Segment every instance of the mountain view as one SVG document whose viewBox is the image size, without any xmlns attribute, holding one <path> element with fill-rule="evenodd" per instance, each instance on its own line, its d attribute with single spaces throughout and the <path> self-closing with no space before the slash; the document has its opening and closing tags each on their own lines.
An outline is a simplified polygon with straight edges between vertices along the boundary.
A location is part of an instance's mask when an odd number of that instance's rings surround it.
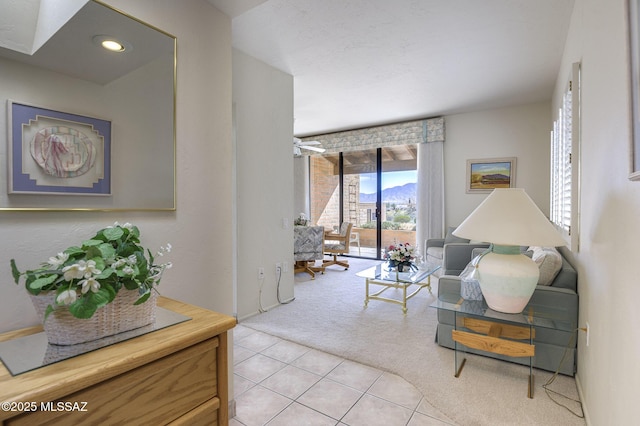
<svg viewBox="0 0 640 426">
<path fill-rule="evenodd" d="M 404 204 L 409 204 L 409 200 L 413 204 L 415 204 L 417 195 L 417 183 L 408 183 L 401 186 L 397 186 L 385 189 L 382 192 L 382 198 L 384 202 Z M 360 193 L 360 203 L 376 203 L 376 193 Z"/>
</svg>

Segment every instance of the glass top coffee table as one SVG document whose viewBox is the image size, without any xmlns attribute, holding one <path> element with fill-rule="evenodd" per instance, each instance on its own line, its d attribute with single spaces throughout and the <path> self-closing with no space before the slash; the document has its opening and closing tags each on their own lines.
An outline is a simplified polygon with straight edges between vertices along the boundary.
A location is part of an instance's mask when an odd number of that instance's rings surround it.
<svg viewBox="0 0 640 426">
<path fill-rule="evenodd" d="M 422 289 L 427 287 L 431 294 L 431 275 L 438 270 L 441 266 L 430 266 L 420 269 L 420 268 L 406 272 L 399 272 L 390 266 L 385 262 L 355 274 L 360 277 L 365 278 L 366 287 L 364 304 L 367 308 L 369 300 L 378 300 L 402 305 L 402 312 L 406 315 L 407 309 L 407 301 L 413 297 Z M 402 290 L 402 299 L 394 299 L 380 295 L 393 288 Z M 384 287 L 374 293 L 370 293 L 370 285 L 375 285 Z M 408 289 L 413 286 L 412 292 L 408 294 Z"/>
</svg>

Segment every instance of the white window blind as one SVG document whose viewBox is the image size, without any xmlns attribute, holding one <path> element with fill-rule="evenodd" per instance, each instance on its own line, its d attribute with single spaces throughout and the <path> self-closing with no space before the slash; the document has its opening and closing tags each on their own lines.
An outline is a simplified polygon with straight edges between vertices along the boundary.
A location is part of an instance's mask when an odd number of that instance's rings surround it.
<svg viewBox="0 0 640 426">
<path fill-rule="evenodd" d="M 551 202 L 551 220 L 565 236 L 572 250 L 577 249 L 578 201 L 578 178 L 579 104 L 579 64 L 574 64 L 571 77 L 563 94 L 557 117 L 551 133 L 551 186 L 550 190 Z"/>
</svg>

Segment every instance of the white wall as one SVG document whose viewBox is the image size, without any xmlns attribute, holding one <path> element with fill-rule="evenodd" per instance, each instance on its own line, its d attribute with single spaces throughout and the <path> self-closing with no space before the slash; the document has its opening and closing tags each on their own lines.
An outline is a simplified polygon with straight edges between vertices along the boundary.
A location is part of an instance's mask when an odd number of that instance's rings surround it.
<svg viewBox="0 0 640 426">
<path fill-rule="evenodd" d="M 550 104 L 545 102 L 514 107 L 489 110 L 446 116 L 445 121 L 446 140 L 444 144 L 445 196 L 445 226 L 458 226 L 489 194 L 465 194 L 465 188 L 467 160 L 489 158 L 516 157 L 516 186 L 525 190 L 547 216 L 549 212 L 549 148 L 550 117 L 551 113 Z"/>
<path fill-rule="evenodd" d="M 177 150 L 177 212 L 0 212 L 0 332 L 36 324 L 39 321 L 24 289 L 13 284 L 9 264 L 10 258 L 16 258 L 20 265 L 34 267 L 55 253 L 90 236 L 97 230 L 116 221 L 134 223 L 141 229 L 143 243 L 151 248 L 171 242 L 174 248 L 170 258 L 175 266 L 166 272 L 160 290 L 163 295 L 228 314 L 233 313 L 233 293 L 232 254 L 227 248 L 233 243 L 232 213 L 231 76 L 231 20 L 204 0 L 163 1 L 141 0 L 134 2 L 123 0 L 110 0 L 108 3 L 178 37 Z M 6 115 L 0 115 L 0 121 L 6 121 Z M 56 100 L 52 98 L 48 105 L 55 105 Z M 0 158 L 0 164 L 5 164 L 6 158 Z M 0 80 L 6 77 L 0 72 Z"/>
<path fill-rule="evenodd" d="M 237 312 L 240 319 L 256 314 L 261 308 L 268 309 L 278 304 L 278 297 L 282 303 L 293 298 L 293 261 L 294 179 L 292 146 L 293 134 L 293 77 L 239 51 L 233 50 L 233 97 L 236 128 L 238 245 Z M 285 266 L 279 283 L 275 271 L 276 262 Z M 264 280 L 258 280 L 258 268 L 264 268 L 265 275 Z"/>
<path fill-rule="evenodd" d="M 630 101 L 625 0 L 576 0 L 570 28 L 554 98 L 554 111 L 559 105 L 558 101 L 572 62 L 582 61 L 581 152 L 581 192 L 580 249 L 574 256 L 579 278 L 580 326 L 590 325 L 590 343 L 587 348 L 584 334 L 580 334 L 578 350 L 578 379 L 590 425 L 637 424 L 637 388 L 640 383 L 640 342 L 638 298 L 637 242 L 640 238 L 640 182 L 629 182 Z"/>
</svg>

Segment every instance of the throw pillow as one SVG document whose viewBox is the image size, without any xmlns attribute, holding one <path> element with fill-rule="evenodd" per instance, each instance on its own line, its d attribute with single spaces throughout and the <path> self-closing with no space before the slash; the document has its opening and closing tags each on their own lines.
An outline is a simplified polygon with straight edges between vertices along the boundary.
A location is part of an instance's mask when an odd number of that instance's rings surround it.
<svg viewBox="0 0 640 426">
<path fill-rule="evenodd" d="M 456 228 L 454 227 L 449 227 L 446 234 L 444 243 L 446 244 L 453 243 L 469 243 L 470 240 L 468 239 L 461 238 L 454 235 L 453 234 Z"/>
<path fill-rule="evenodd" d="M 553 281 L 560 271 L 562 267 L 562 258 L 559 252 L 554 247 L 529 247 L 528 251 L 532 251 L 532 260 L 538 265 L 540 274 L 538 282 L 538 285 L 548 286 L 552 284 Z"/>
</svg>

